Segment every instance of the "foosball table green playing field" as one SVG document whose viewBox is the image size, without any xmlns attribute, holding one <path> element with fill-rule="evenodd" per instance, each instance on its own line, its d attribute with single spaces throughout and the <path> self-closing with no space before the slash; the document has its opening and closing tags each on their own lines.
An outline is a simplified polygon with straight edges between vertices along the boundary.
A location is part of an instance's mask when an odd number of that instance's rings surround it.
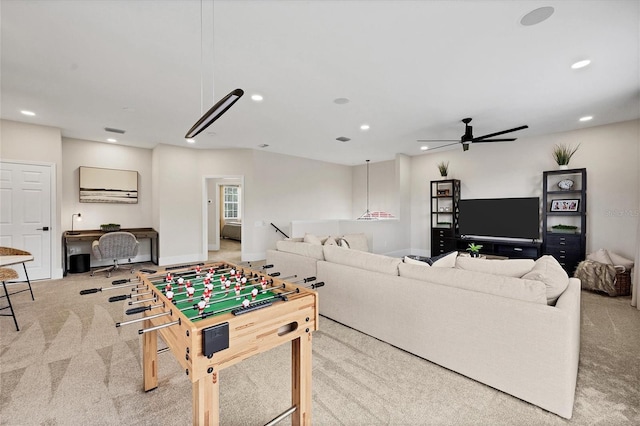
<svg viewBox="0 0 640 426">
<path fill-rule="evenodd" d="M 219 425 L 219 389 L 218 372 L 247 358 L 289 342 L 292 344 L 292 405 L 268 424 L 273 424 L 291 414 L 292 425 L 311 425 L 311 383 L 312 333 L 318 327 L 318 295 L 313 289 L 324 284 L 318 282 L 307 287 L 263 272 L 267 267 L 256 270 L 225 262 L 182 268 L 151 275 L 139 272 L 136 279 L 113 281 L 120 284 L 110 288 L 82 290 L 81 295 L 119 288 L 131 289 L 131 293 L 112 297 L 110 301 L 128 300 L 132 307 L 126 311 L 128 315 L 143 314 L 143 317 L 116 324 L 116 327 L 139 323 L 144 327 L 138 330 L 142 337 L 144 391 L 154 390 L 158 385 L 158 334 L 192 381 L 193 425 Z M 303 283 L 315 281 L 314 277 L 299 280 Z"/>
</svg>

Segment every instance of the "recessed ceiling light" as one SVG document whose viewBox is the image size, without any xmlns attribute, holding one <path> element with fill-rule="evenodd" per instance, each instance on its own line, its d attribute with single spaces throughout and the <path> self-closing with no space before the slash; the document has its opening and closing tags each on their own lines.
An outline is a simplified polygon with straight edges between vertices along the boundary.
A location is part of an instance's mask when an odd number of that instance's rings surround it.
<svg viewBox="0 0 640 426">
<path fill-rule="evenodd" d="M 334 101 L 334 103 L 339 104 L 339 105 L 346 104 L 350 102 L 350 100 L 346 98 L 336 98 Z"/>
<path fill-rule="evenodd" d="M 361 130 L 365 131 L 370 129 L 370 126 L 367 124 L 362 124 L 360 127 Z"/>
<path fill-rule="evenodd" d="M 571 66 L 572 69 L 579 69 L 588 66 L 591 62 L 590 60 L 586 59 L 584 60 L 583 60 L 576 62 L 573 64 Z"/>
<path fill-rule="evenodd" d="M 117 140 L 113 138 L 108 138 L 107 141 L 113 143 L 117 142 Z"/>
<path fill-rule="evenodd" d="M 190 144 L 192 144 L 196 142 L 196 140 L 191 138 L 186 138 L 185 141 L 186 142 Z"/>
<path fill-rule="evenodd" d="M 548 6 L 535 9 L 523 16 L 520 21 L 521 25 L 526 26 L 530 26 L 538 24 L 548 19 L 554 12 L 554 8 L 549 6 Z"/>
<path fill-rule="evenodd" d="M 429 147 L 427 146 L 422 146 L 419 148 L 423 151 L 425 151 L 429 149 Z"/>
<path fill-rule="evenodd" d="M 263 100 L 263 96 L 259 94 L 254 94 L 250 96 L 253 101 L 259 102 Z"/>
<path fill-rule="evenodd" d="M 584 116 L 579 119 L 579 121 L 584 122 L 589 121 L 593 119 L 593 116 Z"/>
<path fill-rule="evenodd" d="M 22 110 L 20 111 L 23 115 L 30 116 L 35 116 L 36 114 L 34 112 L 26 110 Z"/>
</svg>

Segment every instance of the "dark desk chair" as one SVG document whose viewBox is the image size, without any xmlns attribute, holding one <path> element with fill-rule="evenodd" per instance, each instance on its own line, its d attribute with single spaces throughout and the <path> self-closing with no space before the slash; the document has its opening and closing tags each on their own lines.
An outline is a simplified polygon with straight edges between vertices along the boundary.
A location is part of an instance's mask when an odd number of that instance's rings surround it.
<svg viewBox="0 0 640 426">
<path fill-rule="evenodd" d="M 128 232 L 110 232 L 101 236 L 100 239 L 92 243 L 92 250 L 94 255 L 98 260 L 109 259 L 113 260 L 113 265 L 108 267 L 103 268 L 92 271 L 90 275 L 92 276 L 97 272 L 107 271 L 107 277 L 110 277 L 111 272 L 122 267 L 118 262 L 119 259 L 128 259 L 131 263 L 131 259 L 137 255 L 139 243 L 134 235 Z M 133 268 L 130 267 L 131 273 L 133 273 Z"/>
</svg>

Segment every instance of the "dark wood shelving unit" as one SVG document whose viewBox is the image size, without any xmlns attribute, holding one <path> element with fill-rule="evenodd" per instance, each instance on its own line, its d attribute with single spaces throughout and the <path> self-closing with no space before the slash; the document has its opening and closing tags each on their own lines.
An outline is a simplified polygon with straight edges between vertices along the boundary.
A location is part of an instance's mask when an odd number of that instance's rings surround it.
<svg viewBox="0 0 640 426">
<path fill-rule="evenodd" d="M 430 192 L 431 238 L 431 255 L 435 256 L 449 252 L 457 249 L 456 238 L 459 232 L 458 224 L 460 193 L 461 184 L 460 180 L 454 179 L 445 179 L 430 182 Z"/>
<path fill-rule="evenodd" d="M 543 172 L 543 206 L 542 219 L 543 253 L 554 256 L 571 277 L 579 262 L 585 259 L 587 223 L 587 172 L 585 168 L 557 170 Z M 576 212 L 551 211 L 553 200 L 569 199 L 578 200 L 578 208 Z M 569 225 L 578 227 L 576 233 L 553 232 L 552 225 Z M 573 180 L 573 187 L 568 190 L 557 189 L 558 182 L 566 179 Z"/>
</svg>

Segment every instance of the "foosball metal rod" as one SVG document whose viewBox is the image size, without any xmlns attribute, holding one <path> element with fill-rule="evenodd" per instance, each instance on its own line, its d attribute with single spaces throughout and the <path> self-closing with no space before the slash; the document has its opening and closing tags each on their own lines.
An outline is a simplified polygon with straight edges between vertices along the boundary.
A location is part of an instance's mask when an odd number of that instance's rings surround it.
<svg viewBox="0 0 640 426">
<path fill-rule="evenodd" d="M 129 294 L 123 295 L 113 296 L 108 299 L 110 303 L 111 302 L 122 301 L 122 300 L 129 299 L 133 297 L 137 297 L 139 296 L 153 294 L 153 292 L 145 292 L 147 293 Z"/>
<path fill-rule="evenodd" d="M 126 315 L 131 315 L 146 312 L 144 311 L 160 308 L 164 308 L 165 306 L 164 301 L 163 303 L 155 305 L 144 306 L 142 307 L 137 307 L 131 308 L 126 311 Z"/>
<path fill-rule="evenodd" d="M 124 322 L 120 322 L 116 323 L 116 327 L 120 327 L 120 326 L 133 324 L 135 323 L 144 321 L 149 319 L 153 319 L 172 314 L 172 313 L 171 309 L 170 311 L 157 314 L 144 317 Z"/>
<path fill-rule="evenodd" d="M 160 349 L 156 352 L 159 354 L 164 353 L 171 350 L 170 349 L 169 347 L 165 347 L 165 348 Z"/>
<path fill-rule="evenodd" d="M 209 272 L 205 271 L 202 271 L 198 274 L 195 270 L 185 271 L 181 273 L 171 274 L 177 278 L 191 278 L 200 276 L 204 276 Z M 155 284 L 162 283 L 165 279 L 167 274 L 159 274 L 152 276 L 148 277 L 151 282 Z M 218 276 L 223 275 L 228 272 L 234 268 L 223 268 L 215 271 L 211 278 Z"/>
<path fill-rule="evenodd" d="M 297 406 L 293 406 L 288 409 L 269 422 L 264 425 L 267 426 L 272 426 L 278 423 L 293 413 L 297 410 Z"/>
<path fill-rule="evenodd" d="M 132 284 L 128 284 L 111 287 L 86 289 L 80 291 L 81 296 L 82 295 L 95 293 L 110 290 L 115 290 L 123 288 L 126 288 L 139 285 L 139 283 L 130 283 Z"/>
<path fill-rule="evenodd" d="M 155 296 L 153 298 L 145 299 L 134 301 L 130 301 L 129 300 L 128 305 L 134 305 L 142 303 L 151 302 L 156 302 L 157 300 Z"/>
<path fill-rule="evenodd" d="M 181 319 L 177 320 L 169 323 L 167 323 L 152 327 L 138 330 L 138 334 L 142 334 L 154 331 L 175 325 L 180 325 L 181 323 Z"/>
</svg>

